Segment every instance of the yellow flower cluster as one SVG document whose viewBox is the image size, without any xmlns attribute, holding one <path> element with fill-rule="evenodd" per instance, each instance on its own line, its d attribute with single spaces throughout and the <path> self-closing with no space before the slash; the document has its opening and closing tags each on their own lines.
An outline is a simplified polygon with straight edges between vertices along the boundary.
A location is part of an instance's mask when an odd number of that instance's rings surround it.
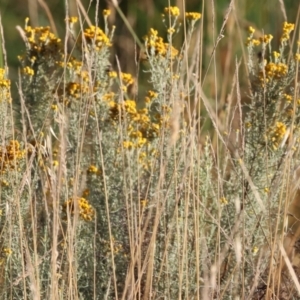
<svg viewBox="0 0 300 300">
<path fill-rule="evenodd" d="M 2 266 L 5 262 L 6 260 L 13 252 L 11 248 L 4 248 L 0 250 L 0 266 Z"/>
<path fill-rule="evenodd" d="M 174 6 L 168 6 L 170 7 L 166 7 L 164 10 L 165 13 L 173 17 L 178 17 L 180 15 L 180 11 L 178 7 Z"/>
<path fill-rule="evenodd" d="M 271 62 L 265 65 L 265 77 L 267 78 L 264 78 L 264 74 L 263 71 L 260 72 L 259 77 L 262 82 L 266 79 L 266 83 L 267 81 L 268 83 L 269 79 L 279 79 L 287 75 L 288 71 L 288 67 L 286 64 L 282 63 L 275 63 Z"/>
<path fill-rule="evenodd" d="M 88 172 L 91 173 L 95 173 L 95 175 L 98 171 L 98 168 L 96 166 L 92 165 L 90 165 L 89 169 L 88 167 Z"/>
<path fill-rule="evenodd" d="M 275 59 L 278 59 L 280 57 L 280 53 L 276 51 L 273 51 L 273 55 Z"/>
<path fill-rule="evenodd" d="M 88 45 L 92 46 L 96 51 L 99 51 L 105 47 L 109 47 L 112 46 L 110 39 L 107 36 L 99 27 L 94 26 L 90 26 L 90 27 L 84 30 L 84 36 Z"/>
<path fill-rule="evenodd" d="M 109 79 L 110 78 L 112 79 L 117 78 L 117 72 L 113 71 L 112 71 L 108 72 Z"/>
<path fill-rule="evenodd" d="M 127 115 L 131 118 L 136 115 L 137 111 L 136 106 L 136 104 L 134 100 L 127 100 L 122 104 L 117 104 L 116 102 L 112 101 L 109 102 L 110 110 L 110 115 L 111 119 L 116 121 L 119 120 L 119 115 L 122 119 L 124 116 L 122 113 Z"/>
<path fill-rule="evenodd" d="M 121 116 L 122 120 L 125 116 L 128 121 L 128 136 L 129 140 L 124 141 L 123 147 L 128 149 L 139 148 L 143 147 L 150 140 L 159 135 L 160 126 L 159 123 L 151 122 L 148 109 L 142 109 L 138 110 L 136 106 L 136 102 L 133 100 L 127 100 L 122 103 L 118 104 L 113 101 L 109 101 L 110 111 L 110 118 L 114 121 L 118 121 Z"/>
<path fill-rule="evenodd" d="M 65 20 L 68 20 L 70 24 L 74 24 L 78 22 L 78 17 L 73 17 L 75 16 L 71 17 L 70 17 L 67 19 Z"/>
<path fill-rule="evenodd" d="M 63 68 L 71 69 L 75 71 L 75 73 L 79 75 L 82 71 L 82 62 L 77 60 L 73 57 L 71 56 L 67 61 L 65 64 L 64 61 L 57 61 L 56 64 Z"/>
<path fill-rule="evenodd" d="M 114 101 L 110 101 L 108 104 L 110 108 L 109 109 L 110 118 L 115 121 L 119 120 L 119 115 L 122 119 L 124 116 L 125 115 L 122 115 L 122 112 L 126 114 L 130 117 L 131 117 L 136 114 L 136 105 L 135 101 L 131 100 L 126 100 L 123 105 L 121 104 L 119 104 Z"/>
<path fill-rule="evenodd" d="M 76 199 L 78 207 L 79 215 L 83 220 L 87 221 L 91 221 L 94 219 L 95 213 L 94 209 L 85 198 L 81 197 L 82 198 L 77 197 Z M 72 214 L 74 214 L 74 209 L 75 211 L 74 204 L 74 199 L 69 199 L 69 200 L 65 202 L 64 207 L 65 209 L 69 209 Z"/>
<path fill-rule="evenodd" d="M 112 12 L 108 9 L 104 9 L 103 12 L 102 11 L 104 17 L 108 17 L 111 13 Z"/>
<path fill-rule="evenodd" d="M 26 67 L 22 69 L 23 74 L 30 75 L 28 76 L 33 76 L 34 74 L 34 70 L 28 66 L 26 66 Z"/>
<path fill-rule="evenodd" d="M 0 69 L 0 101 L 3 101 L 5 99 L 9 102 L 11 101 L 10 86 L 11 84 L 10 80 L 5 78 L 5 70 L 1 68 Z"/>
<path fill-rule="evenodd" d="M 146 97 L 145 98 L 145 103 L 148 104 L 152 102 L 152 100 L 158 97 L 158 93 L 155 92 L 151 90 L 149 90 Z"/>
<path fill-rule="evenodd" d="M 131 141 L 127 141 L 128 144 L 132 146 L 130 148 L 134 147 L 136 148 L 140 148 L 144 146 L 147 142 L 147 138 L 145 138 L 142 132 L 143 131 L 136 130 L 132 127 L 130 128 L 129 129 L 129 136 L 131 140 Z M 125 149 L 126 147 L 126 143 L 125 141 L 123 145 Z M 134 142 L 131 142 L 132 140 Z"/>
<path fill-rule="evenodd" d="M 224 197 L 221 197 L 219 200 L 219 202 L 223 205 L 227 205 L 228 204 L 228 200 Z"/>
<path fill-rule="evenodd" d="M 280 122 L 276 122 L 276 124 L 274 128 L 273 127 L 270 133 L 271 141 L 273 145 L 273 149 L 276 150 L 283 139 L 286 133 L 286 126 L 284 123 Z"/>
<path fill-rule="evenodd" d="M 252 38 L 253 37 L 248 37 L 246 42 L 246 46 L 259 46 L 261 44 L 260 40 Z"/>
<path fill-rule="evenodd" d="M 74 99 L 79 99 L 90 91 L 90 86 L 89 84 L 90 80 L 90 76 L 89 72 L 83 69 L 83 63 L 71 56 L 65 64 L 63 61 L 57 61 L 56 64 L 62 68 L 66 68 L 71 76 L 71 80 L 64 86 L 61 85 L 57 91 L 60 98 L 60 101 L 66 104 L 70 104 L 70 99 L 62 99 L 62 96 L 68 96 Z M 97 82 L 94 85 L 93 91 L 96 91 L 97 87 L 96 88 Z M 66 93 L 64 93 L 64 87 Z"/>
<path fill-rule="evenodd" d="M 264 35 L 261 37 L 259 39 L 260 42 L 266 44 L 270 43 L 273 38 L 274 37 L 270 34 L 266 34 L 268 35 Z"/>
<path fill-rule="evenodd" d="M 249 25 L 248 30 L 250 34 L 254 34 L 255 30 L 251 25 L 250 27 Z"/>
<path fill-rule="evenodd" d="M 154 52 L 155 55 L 159 55 L 165 57 L 169 54 L 172 60 L 174 58 L 178 55 L 178 50 L 168 44 L 163 42 L 163 38 L 158 36 L 158 31 L 157 31 L 152 28 L 151 28 L 148 33 L 144 38 L 150 57 L 153 53 L 151 52 Z"/>
<path fill-rule="evenodd" d="M 5 256 L 9 256 L 14 252 L 9 248 L 3 248 L 2 252 Z"/>
<path fill-rule="evenodd" d="M 283 43 L 286 42 L 289 38 L 291 31 L 293 31 L 295 26 L 293 23 L 289 23 L 285 22 L 283 24 L 283 33 L 280 40 L 282 44 Z"/>
<path fill-rule="evenodd" d="M 284 95 L 283 93 L 283 96 L 285 100 L 286 101 L 290 103 L 291 101 L 292 103 L 293 97 L 292 96 L 285 93 Z"/>
<path fill-rule="evenodd" d="M 33 28 L 27 25 L 29 20 L 27 17 L 26 21 L 25 32 L 30 50 L 31 50 L 30 57 L 37 57 L 40 55 L 44 57 L 51 56 L 62 52 L 61 40 L 54 35 L 50 30 L 50 26 L 44 27 L 37 27 Z"/>
<path fill-rule="evenodd" d="M 8 169 L 14 169 L 21 159 L 23 159 L 25 154 L 25 151 L 20 149 L 20 145 L 18 141 L 16 140 L 11 140 L 8 145 L 4 147 L 0 147 L 0 166 L 1 172 L 3 172 Z"/>
<path fill-rule="evenodd" d="M 0 69 L 0 87 L 9 88 L 10 88 L 10 81 L 11 80 L 5 79 L 5 70 L 1 68 Z"/>
<path fill-rule="evenodd" d="M 119 76 L 121 83 L 120 81 L 121 88 L 123 92 L 127 92 L 127 88 L 134 83 L 134 79 L 131 74 L 127 73 L 124 73 L 120 72 Z M 112 79 L 118 78 L 118 75 L 116 71 L 112 71 L 108 72 L 108 76 L 111 80 Z"/>
<path fill-rule="evenodd" d="M 246 44 L 246 46 L 256 46 L 260 45 L 261 41 L 257 39 L 255 39 L 254 40 L 253 35 L 255 31 L 255 29 L 251 26 L 248 27 L 248 33 L 249 31 L 250 35 L 247 39 Z"/>
<path fill-rule="evenodd" d="M 133 79 L 131 74 L 127 73 L 121 73 L 121 77 L 122 83 L 126 86 L 128 86 L 134 83 L 134 79 Z"/>
<path fill-rule="evenodd" d="M 149 200 L 148 202 L 148 199 L 141 199 L 140 202 L 142 208 L 145 208 L 148 204 Z"/>
<path fill-rule="evenodd" d="M 171 27 L 167 29 L 168 34 L 173 35 L 171 34 L 175 33 L 176 29 L 175 31 L 175 28 Z"/>
<path fill-rule="evenodd" d="M 200 19 L 201 18 L 201 14 L 200 13 L 192 12 L 189 12 L 185 13 L 185 16 L 187 20 L 196 21 Z"/>
<path fill-rule="evenodd" d="M 87 171 L 89 174 L 94 174 L 99 175 L 101 174 L 101 170 L 99 168 L 94 165 L 90 165 Z"/>
<path fill-rule="evenodd" d="M 72 97 L 76 99 L 78 99 L 81 97 L 89 91 L 89 89 L 88 85 L 78 83 L 74 82 L 69 82 L 66 87 L 66 89 L 67 95 Z"/>
<path fill-rule="evenodd" d="M 104 94 L 102 98 L 102 100 L 108 102 L 108 103 L 114 100 L 115 94 L 114 92 L 110 92 L 105 94 Z"/>
</svg>

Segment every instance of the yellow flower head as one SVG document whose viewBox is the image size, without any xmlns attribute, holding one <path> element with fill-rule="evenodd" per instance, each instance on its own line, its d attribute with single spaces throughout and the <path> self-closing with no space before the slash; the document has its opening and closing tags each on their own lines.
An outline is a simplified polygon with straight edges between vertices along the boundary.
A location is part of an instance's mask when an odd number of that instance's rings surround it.
<svg viewBox="0 0 300 300">
<path fill-rule="evenodd" d="M 285 22 L 283 24 L 283 32 L 280 40 L 282 44 L 283 43 L 286 42 L 289 38 L 291 31 L 293 31 L 295 26 L 293 23 L 289 23 Z"/>
<path fill-rule="evenodd" d="M 70 24 L 74 24 L 78 22 L 78 17 L 74 16 L 76 17 L 70 17 L 67 19 L 65 20 L 68 20 Z"/>
<path fill-rule="evenodd" d="M 266 44 L 270 43 L 273 38 L 274 37 L 270 34 L 266 34 L 268 35 L 263 35 L 263 36 L 259 38 L 260 42 Z"/>
<path fill-rule="evenodd" d="M 165 13 L 173 17 L 178 17 L 180 15 L 180 11 L 178 7 L 174 6 L 168 6 L 170 7 L 166 7 L 164 10 Z"/>
<path fill-rule="evenodd" d="M 221 197 L 219 200 L 219 202 L 223 205 L 227 205 L 228 204 L 228 200 L 224 197 Z"/>
<path fill-rule="evenodd" d="M 196 21 L 200 19 L 201 18 L 201 14 L 200 13 L 192 12 L 189 12 L 185 13 L 185 15 L 186 19 L 192 21 Z"/>
<path fill-rule="evenodd" d="M 110 15 L 111 13 L 112 12 L 108 9 L 104 9 L 103 12 L 103 16 L 106 17 Z"/>
<path fill-rule="evenodd" d="M 273 149 L 275 150 L 277 149 L 279 145 L 282 141 L 286 133 L 286 126 L 284 123 L 280 122 L 276 122 L 276 125 L 271 129 L 270 136 L 271 142 L 273 145 Z"/>
<path fill-rule="evenodd" d="M 255 30 L 252 26 L 249 26 L 248 29 L 249 33 L 252 34 L 256 31 Z"/>
<path fill-rule="evenodd" d="M 65 212 L 67 209 L 71 212 L 70 213 L 74 214 L 75 212 L 75 201 L 78 206 L 79 215 L 83 220 L 87 221 L 91 221 L 94 219 L 95 215 L 95 211 L 94 209 L 87 200 L 83 197 L 80 198 L 79 197 L 73 198 L 72 198 L 66 201 L 64 205 Z"/>
</svg>

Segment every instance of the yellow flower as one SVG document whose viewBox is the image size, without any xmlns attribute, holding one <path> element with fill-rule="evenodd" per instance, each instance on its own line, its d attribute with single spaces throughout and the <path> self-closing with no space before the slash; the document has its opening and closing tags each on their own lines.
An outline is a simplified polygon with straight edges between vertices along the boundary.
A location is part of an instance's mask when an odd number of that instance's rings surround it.
<svg viewBox="0 0 300 300">
<path fill-rule="evenodd" d="M 175 32 L 175 29 L 173 27 L 169 27 L 171 28 L 168 28 L 167 32 L 171 35 Z"/>
<path fill-rule="evenodd" d="M 151 90 L 148 91 L 148 96 L 151 98 L 157 98 L 158 97 L 158 93 L 155 92 Z"/>
<path fill-rule="evenodd" d="M 105 17 L 110 15 L 111 13 L 112 12 L 108 9 L 104 9 L 103 12 L 103 16 L 105 16 Z"/>
<path fill-rule="evenodd" d="M 280 122 L 276 122 L 276 123 L 275 127 L 271 129 L 271 133 L 270 135 L 271 141 L 273 145 L 273 149 L 276 150 L 278 147 L 280 143 L 283 139 L 286 133 L 286 126 L 284 123 Z"/>
<path fill-rule="evenodd" d="M 147 199 L 144 199 L 140 200 L 140 201 L 142 208 L 145 208 L 147 206 L 148 202 L 148 200 Z"/>
<path fill-rule="evenodd" d="M 179 51 L 172 46 L 171 47 L 168 43 L 164 43 L 163 38 L 158 36 L 156 31 L 151 28 L 148 33 L 148 35 L 144 37 L 148 51 L 148 52 L 150 56 L 155 55 L 160 55 L 164 57 L 168 54 L 170 54 L 171 58 L 173 58 L 177 56 Z"/>
<path fill-rule="evenodd" d="M 51 109 L 54 111 L 58 111 L 58 106 L 54 104 L 52 106 L 51 104 Z"/>
<path fill-rule="evenodd" d="M 8 187 L 9 186 L 9 182 L 6 180 L 2 180 L 1 183 L 2 186 Z M 2 213 L 2 210 L 1 211 Z M 1 215 L 1 214 L 0 213 L 0 215 Z"/>
<path fill-rule="evenodd" d="M 83 31 L 85 32 L 83 33 L 88 45 L 93 46 L 96 51 L 100 51 L 102 48 L 107 47 L 111 47 L 112 45 L 110 40 L 104 32 L 98 27 L 94 26 L 91 26 Z"/>
<path fill-rule="evenodd" d="M 130 141 L 124 141 L 123 143 L 123 147 L 126 149 L 132 149 L 133 147 L 133 143 Z"/>
<path fill-rule="evenodd" d="M 261 42 L 265 44 L 266 44 L 270 43 L 273 38 L 274 37 L 270 34 L 266 34 L 268 35 L 263 35 L 263 36 L 259 38 L 260 42 Z"/>
<path fill-rule="evenodd" d="M 260 41 L 256 39 L 252 39 L 252 42 L 254 46 L 259 46 L 260 45 Z"/>
<path fill-rule="evenodd" d="M 12 254 L 12 250 L 9 248 L 3 248 L 2 252 L 7 256 L 10 256 Z"/>
<path fill-rule="evenodd" d="M 18 141 L 16 140 L 11 140 L 8 145 L 4 147 L 0 147 L 0 169 L 3 173 L 6 169 L 13 169 L 18 165 L 18 161 L 24 158 L 25 152 L 25 150 L 20 150 L 20 145 Z"/>
<path fill-rule="evenodd" d="M 56 160 L 54 160 L 52 164 L 53 164 L 54 167 L 57 167 L 59 164 L 60 163 Z"/>
<path fill-rule="evenodd" d="M 166 7 L 164 10 L 165 13 L 170 15 L 174 17 L 178 17 L 180 15 L 180 11 L 178 7 L 174 6 L 168 6 L 170 7 Z"/>
<path fill-rule="evenodd" d="M 248 29 L 249 33 L 252 34 L 256 31 L 255 30 L 252 26 L 249 26 Z"/>
<path fill-rule="evenodd" d="M 1 68 L 0 69 L 0 88 L 3 87 L 1 88 L 6 88 L 6 89 L 10 88 L 10 84 L 11 84 L 10 80 L 6 79 L 5 76 L 5 70 Z"/>
<path fill-rule="evenodd" d="M 283 33 L 280 40 L 281 42 L 282 43 L 283 43 L 289 39 L 289 34 L 290 36 L 291 31 L 293 31 L 295 26 L 293 23 L 289 23 L 285 22 L 283 24 Z"/>
<path fill-rule="evenodd" d="M 127 73 L 121 73 L 121 77 L 122 81 L 126 86 L 130 85 L 134 83 L 134 79 L 133 79 L 131 74 Z"/>
<path fill-rule="evenodd" d="M 66 201 L 64 205 L 64 208 L 65 212 L 68 208 L 73 215 L 75 211 L 74 203 L 76 200 L 78 207 L 79 215 L 83 220 L 87 221 L 91 221 L 94 219 L 95 213 L 94 209 L 84 197 L 79 198 L 77 197 L 78 198 L 73 198 Z"/>
<path fill-rule="evenodd" d="M 293 98 L 292 96 L 287 94 L 283 94 L 284 99 L 288 102 L 292 102 Z"/>
<path fill-rule="evenodd" d="M 259 249 L 257 246 L 254 246 L 252 249 L 253 256 L 254 255 L 256 255 Z"/>
<path fill-rule="evenodd" d="M 133 100 L 126 100 L 124 103 L 124 105 L 126 112 L 132 115 L 135 115 L 137 113 L 136 106 L 136 102 Z"/>
<path fill-rule="evenodd" d="M 149 104 L 151 101 L 150 97 L 148 97 L 146 96 L 144 100 L 146 104 Z"/>
<path fill-rule="evenodd" d="M 224 197 L 221 197 L 219 200 L 219 202 L 223 205 L 227 205 L 228 204 L 228 200 Z"/>
<path fill-rule="evenodd" d="M 108 102 L 113 100 L 115 96 L 115 93 L 114 92 L 110 92 L 108 93 L 103 95 L 102 100 L 103 98 L 103 100 Z"/>
<path fill-rule="evenodd" d="M 288 74 L 288 67 L 286 64 L 280 63 L 273 63 L 271 62 L 265 65 L 265 75 L 267 78 L 265 79 L 272 78 L 279 79 Z M 263 80 L 264 82 L 264 73 L 261 71 L 259 76 L 262 82 Z"/>
<path fill-rule="evenodd" d="M 68 20 L 70 24 L 74 24 L 78 22 L 78 17 L 74 16 L 76 17 L 70 17 L 67 19 L 65 20 Z"/>
<path fill-rule="evenodd" d="M 27 75 L 32 76 L 34 75 L 34 70 L 31 68 L 27 66 L 26 67 L 22 69 L 22 72 Z"/>
<path fill-rule="evenodd" d="M 91 173 L 95 173 L 95 175 L 98 171 L 98 168 L 96 166 L 92 165 L 90 165 L 89 169 L 88 167 L 88 172 Z"/>
<path fill-rule="evenodd" d="M 261 44 L 261 41 L 257 39 L 254 39 L 250 37 L 248 37 L 246 43 L 245 42 L 246 46 L 257 46 Z"/>
<path fill-rule="evenodd" d="M 196 21 L 200 19 L 201 18 L 201 14 L 196 12 L 188 12 L 184 14 L 186 15 L 185 16 L 187 20 Z"/>
<path fill-rule="evenodd" d="M 246 122 L 245 125 L 247 129 L 248 127 L 248 129 L 252 127 L 252 126 L 251 122 Z"/>
<path fill-rule="evenodd" d="M 273 51 L 273 55 L 275 59 L 279 58 L 280 57 L 280 53 L 275 51 Z"/>
<path fill-rule="evenodd" d="M 114 71 L 110 71 L 109 73 L 108 71 L 108 76 L 111 78 L 116 78 L 117 77 L 117 73 Z"/>
</svg>

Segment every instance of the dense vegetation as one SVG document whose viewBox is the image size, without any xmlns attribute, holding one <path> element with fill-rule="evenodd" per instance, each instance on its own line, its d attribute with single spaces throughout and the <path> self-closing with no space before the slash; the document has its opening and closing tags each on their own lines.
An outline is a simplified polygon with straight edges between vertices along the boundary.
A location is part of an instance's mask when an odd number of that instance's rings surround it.
<svg viewBox="0 0 300 300">
<path fill-rule="evenodd" d="M 19 76 L 15 82 L 10 81 L 4 42 L 2 49 L 4 65 L 0 70 L 0 126 L 1 132 L 0 163 L 0 240 L 0 299 L 162 299 L 296 299 L 300 292 L 299 275 L 300 200 L 298 191 L 300 126 L 300 101 L 298 77 L 300 53 L 299 25 L 284 21 L 276 44 L 272 36 L 247 25 L 247 36 L 242 41 L 244 53 L 231 59 L 232 39 L 222 57 L 217 50 L 226 44 L 226 31 L 235 26 L 233 1 L 225 13 L 219 32 L 213 36 L 208 59 L 205 51 L 204 12 L 186 12 L 176 6 L 166 6 L 160 18 L 162 26 L 160 30 L 150 27 L 142 38 L 127 23 L 128 29 L 136 43 L 130 57 L 134 62 L 134 74 L 123 71 L 124 57 L 119 59 L 114 43 L 118 28 L 111 24 L 112 13 L 121 13 L 119 8 L 103 10 L 101 27 L 96 17 L 94 26 L 83 9 L 77 16 L 65 16 L 65 36 L 59 37 L 50 26 L 32 26 L 30 18 L 26 18 L 24 27 L 18 29 L 24 44 L 24 51 L 19 54 Z M 15 85 L 17 91 L 14 97 L 10 91 Z"/>
</svg>

